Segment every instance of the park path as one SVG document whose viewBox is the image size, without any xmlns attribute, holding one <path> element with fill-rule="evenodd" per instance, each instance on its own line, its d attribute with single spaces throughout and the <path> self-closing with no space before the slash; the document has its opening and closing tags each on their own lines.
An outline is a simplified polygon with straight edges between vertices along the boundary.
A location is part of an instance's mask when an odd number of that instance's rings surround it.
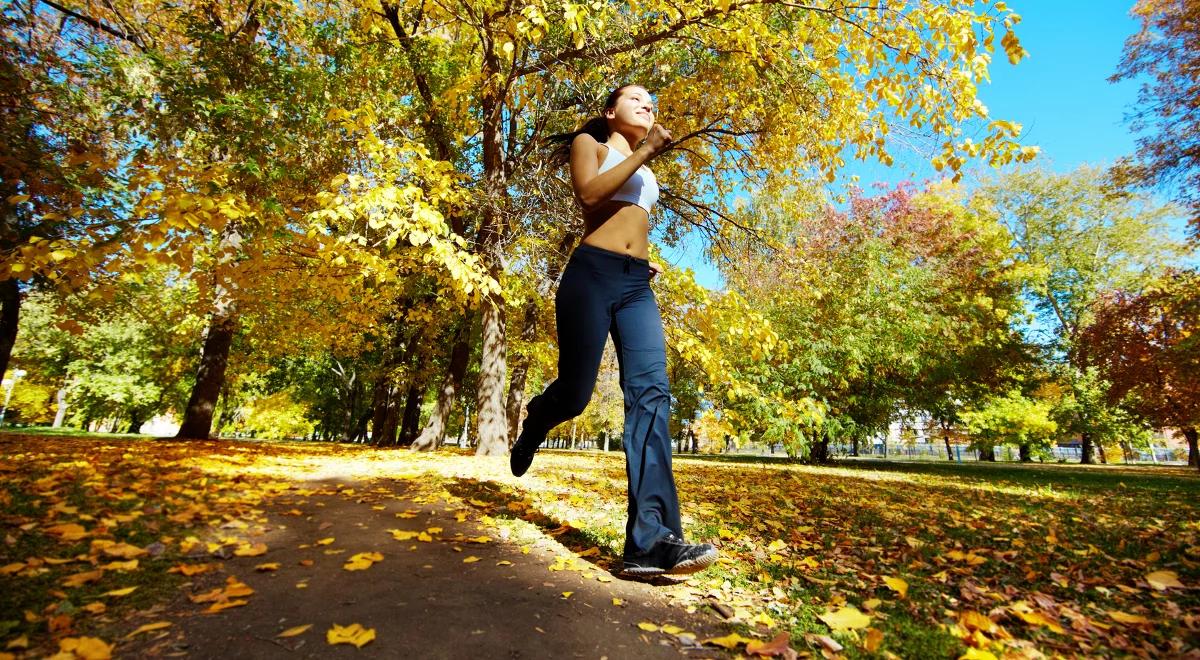
<svg viewBox="0 0 1200 660">
<path fill-rule="evenodd" d="M 259 557 L 230 556 L 209 573 L 195 576 L 163 614 L 174 624 L 125 650 L 130 657 L 249 658 L 385 657 L 390 658 L 650 658 L 723 657 L 723 651 L 692 642 L 729 633 L 720 618 L 703 610 L 691 613 L 671 604 L 662 586 L 623 580 L 582 558 L 565 559 L 573 554 L 548 534 L 531 544 L 506 541 L 442 499 L 420 494 L 410 480 L 357 481 L 340 479 L 298 484 L 295 493 L 273 499 L 254 522 L 229 521 L 229 531 L 270 549 Z M 230 575 L 254 590 L 244 605 L 209 614 L 189 598 L 227 585 Z M 356 623 L 375 631 L 375 639 L 361 647 L 327 644 L 326 633 L 334 624 L 345 626 Z M 383 559 L 362 570 L 345 570 L 342 566 L 358 553 L 379 553 Z M 644 630 L 637 625 L 643 622 L 677 626 L 694 635 Z M 278 637 L 280 632 L 310 623 L 312 627 L 294 637 Z M 400 530 L 400 537 L 425 531 L 429 536 L 400 541 L 388 530 Z M 264 564 L 279 566 L 273 570 L 255 570 Z"/>
</svg>

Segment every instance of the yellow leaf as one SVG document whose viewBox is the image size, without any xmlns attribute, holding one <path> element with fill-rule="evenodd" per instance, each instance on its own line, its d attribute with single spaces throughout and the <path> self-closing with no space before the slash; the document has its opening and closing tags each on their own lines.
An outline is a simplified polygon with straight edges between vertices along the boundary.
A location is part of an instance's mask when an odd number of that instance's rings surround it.
<svg viewBox="0 0 1200 660">
<path fill-rule="evenodd" d="M 472 563 L 476 562 L 480 560 L 480 558 L 476 556 L 468 556 L 462 560 L 462 563 Z"/>
<path fill-rule="evenodd" d="M 97 601 L 81 607 L 81 609 L 92 614 L 101 614 L 107 610 L 105 603 Z"/>
<path fill-rule="evenodd" d="M 883 637 L 883 632 L 876 628 L 868 628 L 865 640 L 864 641 L 864 648 L 869 652 L 873 653 L 877 651 L 882 643 Z"/>
<path fill-rule="evenodd" d="M 429 527 L 426 531 L 430 534 L 440 534 L 444 529 L 440 527 Z"/>
<path fill-rule="evenodd" d="M 27 649 L 29 645 L 28 636 L 24 634 L 9 641 L 5 646 L 6 649 L 15 650 Z"/>
<path fill-rule="evenodd" d="M 171 568 L 168 572 L 179 573 L 185 576 L 192 576 L 204 573 L 212 569 L 214 567 L 210 564 L 199 564 L 195 565 L 189 564 L 181 564 Z"/>
<path fill-rule="evenodd" d="M 1110 610 L 1106 612 L 1111 618 L 1121 623 L 1130 624 L 1147 624 L 1151 623 L 1150 620 L 1143 616 L 1130 614 L 1120 611 Z"/>
<path fill-rule="evenodd" d="M 103 570 L 95 570 L 75 574 L 62 580 L 63 586 L 72 587 L 78 587 L 88 583 L 95 582 L 101 579 L 103 575 Z"/>
<path fill-rule="evenodd" d="M 877 608 L 883 602 L 877 598 L 873 598 L 867 600 L 863 602 L 863 607 L 869 610 L 873 610 Z"/>
<path fill-rule="evenodd" d="M 476 537 L 469 537 L 467 540 L 470 542 L 483 544 L 484 543 L 489 543 L 491 540 L 489 536 L 478 536 Z"/>
<path fill-rule="evenodd" d="M 109 591 L 100 595 L 105 596 L 113 596 L 117 597 L 129 595 L 139 587 L 135 586 L 130 587 L 114 590 Z"/>
<path fill-rule="evenodd" d="M 266 544 L 262 543 L 257 543 L 253 544 L 242 544 L 239 548 L 234 551 L 234 555 L 242 557 L 251 557 L 263 555 L 267 552 L 268 548 Z"/>
<path fill-rule="evenodd" d="M 383 557 L 381 553 L 375 552 L 368 552 L 366 553 L 359 553 L 352 556 L 343 566 L 344 570 L 353 571 L 364 570 L 370 567 L 374 563 L 382 561 Z"/>
<path fill-rule="evenodd" d="M 755 640 L 744 637 L 736 633 L 731 633 L 722 637 L 708 639 L 703 641 L 703 644 L 709 644 L 719 646 L 729 650 L 736 649 L 739 645 L 748 643 Z"/>
<path fill-rule="evenodd" d="M 227 601 L 215 602 L 202 612 L 207 613 L 217 613 L 223 610 L 246 605 L 248 601 L 240 599 Z"/>
<path fill-rule="evenodd" d="M 290 628 L 278 634 L 276 637 L 281 638 L 293 637 L 302 634 L 312 627 L 313 624 L 306 624 Z"/>
<path fill-rule="evenodd" d="M 775 627 L 775 621 L 770 616 L 765 613 L 760 612 L 752 618 L 751 623 L 757 623 L 770 628 Z"/>
<path fill-rule="evenodd" d="M 969 647 L 965 653 L 959 656 L 958 660 L 997 660 L 997 657 L 989 651 L 984 650 L 973 647 Z"/>
<path fill-rule="evenodd" d="M 562 597 L 565 599 L 569 598 L 573 593 L 572 591 L 565 591 L 563 592 L 562 593 Z"/>
<path fill-rule="evenodd" d="M 125 543 L 119 543 L 103 548 L 102 553 L 108 556 L 125 559 L 130 559 L 147 554 L 147 550 Z"/>
<path fill-rule="evenodd" d="M 867 627 L 871 622 L 870 616 L 864 614 L 856 608 L 852 606 L 846 606 L 834 612 L 828 612 L 817 617 L 833 630 L 841 630 L 863 628 Z"/>
<path fill-rule="evenodd" d="M 623 605 L 623 601 L 619 598 L 614 597 L 613 599 L 612 597 L 612 604 L 615 606 L 621 606 Z"/>
<path fill-rule="evenodd" d="M 316 542 L 317 545 L 329 545 L 333 543 L 336 537 L 329 537 L 321 539 Z"/>
<path fill-rule="evenodd" d="M 418 540 L 424 542 L 432 542 L 432 537 L 428 534 L 424 532 L 420 532 L 417 537 Z"/>
<path fill-rule="evenodd" d="M 903 579 L 896 577 L 886 577 L 884 580 L 885 584 L 894 591 L 900 594 L 901 597 L 905 597 L 908 589 L 908 583 Z"/>
<path fill-rule="evenodd" d="M 164 621 L 154 623 L 146 624 L 139 627 L 124 637 L 128 639 L 140 634 L 166 628 L 173 626 L 172 622 Z"/>
<path fill-rule="evenodd" d="M 685 632 L 683 628 L 671 624 L 667 624 L 660 627 L 660 631 L 672 635 L 677 635 L 680 633 Z"/>
<path fill-rule="evenodd" d="M 510 561 L 506 560 L 501 560 L 496 563 L 497 566 L 509 566 L 514 564 Z"/>
<path fill-rule="evenodd" d="M 1184 588 L 1175 572 L 1166 570 L 1151 572 L 1145 576 L 1146 581 L 1154 588 L 1161 591 L 1170 588 Z"/>
<path fill-rule="evenodd" d="M 13 195 L 7 198 L 7 202 L 11 205 L 14 205 L 22 203 L 27 202 L 31 199 L 30 195 L 24 194 L 16 194 L 18 195 Z"/>
<path fill-rule="evenodd" d="M 402 530 L 394 529 L 392 530 L 388 530 L 396 540 L 403 541 L 410 540 L 418 536 L 419 532 L 413 532 Z"/>
<path fill-rule="evenodd" d="M 331 645 L 342 644 L 351 644 L 359 648 L 375 639 L 375 630 L 364 628 L 358 623 L 354 623 L 344 627 L 337 624 L 333 624 L 332 628 L 328 630 L 326 635 L 327 643 Z"/>
<path fill-rule="evenodd" d="M 597 546 L 593 546 L 587 550 L 576 554 L 579 557 L 600 556 L 600 551 Z"/>
<path fill-rule="evenodd" d="M 101 639 L 90 637 L 73 638 L 69 637 L 59 641 L 59 647 L 61 651 L 71 653 L 76 658 L 83 660 L 110 660 L 113 646 L 107 644 Z"/>
<path fill-rule="evenodd" d="M 281 564 L 277 562 L 272 562 L 266 563 L 259 564 L 255 566 L 255 570 L 261 572 L 267 572 L 274 571 L 278 570 L 281 566 Z"/>
<path fill-rule="evenodd" d="M 642 630 L 650 632 L 655 632 L 659 630 L 659 626 L 655 624 L 648 622 L 640 622 L 636 625 Z"/>
</svg>

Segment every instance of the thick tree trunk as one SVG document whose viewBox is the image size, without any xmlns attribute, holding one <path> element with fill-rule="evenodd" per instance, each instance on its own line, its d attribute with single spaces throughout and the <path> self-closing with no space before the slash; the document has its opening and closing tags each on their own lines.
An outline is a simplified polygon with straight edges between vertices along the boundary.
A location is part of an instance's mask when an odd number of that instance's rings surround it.
<svg viewBox="0 0 1200 660">
<path fill-rule="evenodd" d="M 995 452 L 995 446 L 988 446 L 979 450 L 979 461 L 994 462 L 996 461 Z"/>
<path fill-rule="evenodd" d="M 371 443 L 376 446 L 391 446 L 395 441 L 395 411 L 394 388 L 387 370 L 379 376 L 374 385 L 372 398 Z"/>
<path fill-rule="evenodd" d="M 1025 463 L 1032 462 L 1031 447 L 1027 444 L 1020 444 L 1019 447 L 1019 458 L 1020 462 Z"/>
<path fill-rule="evenodd" d="M 943 434 L 944 441 L 949 461 L 953 462 L 955 459 L 950 441 L 949 434 Z"/>
<path fill-rule="evenodd" d="M 1200 468 L 1200 447 L 1198 447 L 1200 436 L 1200 431 L 1195 426 L 1182 428 L 1181 430 L 1187 442 L 1189 450 L 1188 465 L 1192 467 Z"/>
<path fill-rule="evenodd" d="M 828 434 L 822 433 L 814 439 L 814 442 L 810 450 L 810 460 L 814 463 L 825 463 L 829 461 L 829 438 Z"/>
<path fill-rule="evenodd" d="M 852 438 L 851 456 L 858 457 L 860 454 L 860 438 L 856 435 Z"/>
<path fill-rule="evenodd" d="M 415 382 L 409 386 L 402 416 L 400 421 L 399 438 L 397 444 L 401 446 L 410 446 L 419 432 L 420 410 L 424 396 L 424 389 L 423 384 Z"/>
<path fill-rule="evenodd" d="M 472 310 L 467 310 L 456 331 L 446 376 L 442 386 L 439 390 L 437 401 L 430 417 L 420 435 L 413 441 L 411 449 L 417 451 L 427 451 L 436 449 L 441 443 L 446 433 L 446 427 L 450 412 L 463 378 L 466 372 L 470 355 L 470 343 L 475 314 Z"/>
<path fill-rule="evenodd" d="M 210 322 L 201 357 L 200 364 L 181 427 L 176 437 L 182 439 L 207 439 L 210 435 L 214 412 L 218 396 L 223 386 L 231 345 L 236 329 L 236 316 L 214 314 Z"/>
<path fill-rule="evenodd" d="M 7 371 L 18 330 L 19 316 L 21 300 L 18 282 L 14 279 L 0 281 L 0 377 Z"/>
<path fill-rule="evenodd" d="M 1081 433 L 1081 464 L 1092 464 L 1095 462 L 1093 441 L 1090 433 Z"/>
<path fill-rule="evenodd" d="M 1106 451 L 1103 442 L 1097 442 L 1096 445 L 1099 455 L 1101 464 L 1107 464 Z"/>
<path fill-rule="evenodd" d="M 496 295 L 493 300 L 485 301 L 482 317 L 482 347 L 477 398 L 478 444 L 476 454 L 482 456 L 508 454 L 508 429 L 507 416 L 504 404 L 504 384 L 506 372 L 506 343 L 503 298 Z M 498 270 L 493 275 L 498 278 L 500 274 Z"/>
<path fill-rule="evenodd" d="M 134 412 L 131 416 L 130 423 L 126 432 L 130 434 L 136 434 L 140 432 L 140 429 L 144 422 L 144 414 L 140 412 Z"/>
</svg>

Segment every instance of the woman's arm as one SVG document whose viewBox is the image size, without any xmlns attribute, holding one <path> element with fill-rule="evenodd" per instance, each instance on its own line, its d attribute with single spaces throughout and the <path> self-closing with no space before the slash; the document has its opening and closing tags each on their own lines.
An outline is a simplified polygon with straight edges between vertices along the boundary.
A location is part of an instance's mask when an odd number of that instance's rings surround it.
<svg viewBox="0 0 1200 660">
<path fill-rule="evenodd" d="M 585 213 L 595 209 L 610 199 L 641 166 L 651 159 L 655 152 L 648 143 L 634 150 L 632 154 L 607 171 L 598 174 L 597 156 L 601 145 L 590 135 L 583 133 L 573 138 L 570 154 L 570 166 L 573 189 Z"/>
</svg>

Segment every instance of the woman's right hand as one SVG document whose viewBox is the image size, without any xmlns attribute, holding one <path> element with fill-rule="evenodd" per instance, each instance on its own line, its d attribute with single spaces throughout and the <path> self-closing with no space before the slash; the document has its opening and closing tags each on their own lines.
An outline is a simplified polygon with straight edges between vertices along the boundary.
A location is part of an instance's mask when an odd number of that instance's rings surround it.
<svg viewBox="0 0 1200 660">
<path fill-rule="evenodd" d="M 672 138 L 671 133 L 660 124 L 655 123 L 650 129 L 643 143 L 651 149 L 652 155 L 655 155 L 662 151 L 666 146 L 670 144 Z"/>
</svg>

